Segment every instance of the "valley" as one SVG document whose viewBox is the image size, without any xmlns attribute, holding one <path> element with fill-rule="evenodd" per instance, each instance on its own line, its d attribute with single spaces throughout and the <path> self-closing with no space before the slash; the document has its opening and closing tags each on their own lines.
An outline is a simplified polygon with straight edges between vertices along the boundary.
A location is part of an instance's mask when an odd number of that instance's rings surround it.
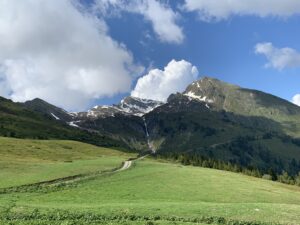
<svg viewBox="0 0 300 225">
<path fill-rule="evenodd" d="M 40 99 L 36 99 L 23 103 L 16 103 L 1 97 L 0 106 L 1 135 L 0 140 L 0 224 L 157 224 L 268 225 L 298 225 L 300 206 L 300 175 L 300 130 L 297 122 L 300 117 L 300 107 L 269 94 L 241 88 L 212 78 L 206 77 L 189 85 L 184 92 L 171 94 L 165 103 L 128 96 L 115 106 L 96 106 L 85 112 L 70 113 Z"/>
<path fill-rule="evenodd" d="M 300 225 L 300 0 L 69 0 L 0 0 L 0 225 Z"/>
</svg>

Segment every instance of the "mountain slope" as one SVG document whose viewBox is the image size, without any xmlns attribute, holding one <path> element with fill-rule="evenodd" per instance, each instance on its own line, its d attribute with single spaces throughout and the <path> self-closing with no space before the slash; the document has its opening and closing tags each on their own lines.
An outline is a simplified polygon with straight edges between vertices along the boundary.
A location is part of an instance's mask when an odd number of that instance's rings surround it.
<svg viewBox="0 0 300 225">
<path fill-rule="evenodd" d="M 45 115 L 49 115 L 55 119 L 58 120 L 66 121 L 67 122 L 72 120 L 72 115 L 62 109 L 50 104 L 43 100 L 38 98 L 37 98 L 30 101 L 26 101 L 24 104 L 26 107 L 27 108 L 31 110 Z"/>
<path fill-rule="evenodd" d="M 120 103 L 119 104 L 110 106 L 106 105 L 101 106 L 101 105 L 96 106 L 86 112 L 81 112 L 74 114 L 76 120 L 93 119 L 102 118 L 113 117 L 117 115 L 134 116 L 138 116 L 140 117 L 156 108 L 163 104 L 163 103 L 158 101 L 146 99 L 137 98 L 135 97 L 129 96 L 123 99 L 122 99 Z"/>
<path fill-rule="evenodd" d="M 147 151 L 148 149 L 147 141 L 146 136 L 146 130 L 144 122 L 142 116 L 150 112 L 164 103 L 158 101 L 145 99 L 135 98 L 137 97 L 128 96 L 122 100 L 119 104 L 110 106 L 96 106 L 86 112 L 81 112 L 74 114 L 73 120 L 70 124 L 82 128 L 96 131 L 114 139 L 116 139 L 125 143 L 133 149 L 140 151 Z"/>
<path fill-rule="evenodd" d="M 132 149 L 139 151 L 147 151 L 148 149 L 144 123 L 141 117 L 121 114 L 118 113 L 113 116 L 101 117 L 86 117 L 76 121 L 76 125 L 82 128 L 91 130 L 99 132 L 104 135 L 113 139 L 118 140 L 124 143 Z"/>
<path fill-rule="evenodd" d="M 187 87 L 183 94 L 184 95 L 197 100 L 205 102 L 210 105 L 213 110 L 223 110 L 237 114 L 247 116 L 261 116 L 280 122 L 287 133 L 296 136 L 300 136 L 300 107 L 297 106 L 285 100 L 269 94 L 260 91 L 242 88 L 238 86 L 226 83 L 213 78 L 205 77 L 195 82 Z"/>
<path fill-rule="evenodd" d="M 93 144 L 103 146 L 111 146 L 129 148 L 126 144 L 96 132 L 89 132 L 85 130 L 74 128 L 65 123 L 62 119 L 58 120 L 51 113 L 61 116 L 61 118 L 66 118 L 69 116 L 64 111 L 41 100 L 36 100 L 25 103 L 16 103 L 4 98 L 0 97 L 0 136 L 23 138 L 42 139 L 65 139 L 76 140 Z"/>
<path fill-rule="evenodd" d="M 183 156 L 194 162 L 202 158 L 206 158 L 228 162 L 247 168 L 257 168 L 263 172 L 271 168 L 280 174 L 283 169 L 294 175 L 300 168 L 300 142 L 297 138 L 300 133 L 300 108 L 292 103 L 269 94 L 254 90 L 246 89 L 211 78 L 206 77 L 189 85 L 184 92 L 170 95 L 166 103 L 130 97 L 123 99 L 119 104 L 111 106 L 98 106 L 86 112 L 70 114 L 63 110 L 38 99 L 22 104 L 3 99 L 0 103 L 0 119 L 2 127 L 0 131 L 2 135 L 45 139 L 53 138 L 79 140 L 100 145 L 122 146 L 133 151 L 145 151 L 150 150 L 163 157 L 170 157 L 177 158 Z"/>
<path fill-rule="evenodd" d="M 203 157 L 232 163 L 247 168 L 257 168 L 263 173 L 272 167 L 278 174 L 283 170 L 295 175 L 300 169 L 300 141 L 286 135 L 292 132 L 295 137 L 299 131 L 297 125 L 292 121 L 300 115 L 299 107 L 280 98 L 258 91 L 245 89 L 210 78 L 203 78 L 187 87 L 186 92 L 174 94 L 169 97 L 168 102 L 145 115 L 151 142 L 158 155 L 169 158 L 187 157 L 190 162 L 195 163 Z"/>
</svg>

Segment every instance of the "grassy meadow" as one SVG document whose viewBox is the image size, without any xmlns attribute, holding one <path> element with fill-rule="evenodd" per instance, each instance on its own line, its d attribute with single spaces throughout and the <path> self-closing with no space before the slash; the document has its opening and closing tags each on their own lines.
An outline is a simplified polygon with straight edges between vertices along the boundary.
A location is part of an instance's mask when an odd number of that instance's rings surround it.
<svg viewBox="0 0 300 225">
<path fill-rule="evenodd" d="M 132 154 L 127 154 L 111 149 L 98 147 L 91 145 L 73 141 L 50 141 L 46 140 L 42 141 L 38 140 L 29 140 L 0 137 L 0 188 L 3 188 L 28 184 L 50 180 L 68 176 L 112 169 L 121 165 L 122 161 L 129 158 Z"/>
<path fill-rule="evenodd" d="M 262 225 L 266 224 L 299 225 L 300 217 L 300 188 L 292 186 L 235 173 L 205 168 L 187 166 L 161 161 L 154 160 L 149 157 L 135 162 L 129 169 L 122 171 L 100 173 L 88 179 L 79 179 L 68 185 L 62 183 L 54 188 L 46 185 L 41 188 L 20 191 L 18 190 L 0 193 L 0 224 L 123 224 L 146 225 L 157 224 L 163 225 L 174 224 L 201 224 Z M 70 141 L 35 141 L 1 138 L 0 152 L 1 156 L 0 165 L 1 188 L 21 185 L 78 174 L 112 169 L 120 166 L 122 161 L 134 156 L 113 150 Z"/>
</svg>

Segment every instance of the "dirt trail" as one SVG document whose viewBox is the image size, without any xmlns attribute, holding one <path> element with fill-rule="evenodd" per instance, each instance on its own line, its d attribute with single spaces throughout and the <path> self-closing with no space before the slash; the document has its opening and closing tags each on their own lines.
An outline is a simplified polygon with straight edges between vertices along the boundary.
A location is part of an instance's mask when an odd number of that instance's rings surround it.
<svg viewBox="0 0 300 225">
<path fill-rule="evenodd" d="M 131 159 L 130 161 L 125 161 L 123 165 L 123 166 L 119 169 L 114 172 L 122 171 L 130 168 L 132 164 L 132 163 Z"/>
<path fill-rule="evenodd" d="M 97 177 L 97 176 L 107 174 L 111 174 L 129 169 L 132 165 L 134 161 L 142 159 L 146 157 L 148 155 L 146 155 L 139 157 L 139 158 L 126 160 L 123 164 L 121 168 L 115 168 L 110 170 L 102 171 L 96 171 L 91 173 L 83 174 L 79 174 L 71 176 L 64 177 L 56 179 L 45 181 L 29 184 L 24 185 L 5 188 L 0 188 L 0 194 L 4 194 L 18 192 L 32 192 L 39 190 L 39 189 L 63 186 L 69 184 Z"/>
<path fill-rule="evenodd" d="M 139 157 L 135 159 L 131 159 L 124 162 L 122 167 L 119 169 L 113 172 L 117 172 L 129 169 L 132 165 L 134 161 L 135 161 L 143 159 L 149 155 L 147 154 L 148 155 L 144 155 Z"/>
</svg>

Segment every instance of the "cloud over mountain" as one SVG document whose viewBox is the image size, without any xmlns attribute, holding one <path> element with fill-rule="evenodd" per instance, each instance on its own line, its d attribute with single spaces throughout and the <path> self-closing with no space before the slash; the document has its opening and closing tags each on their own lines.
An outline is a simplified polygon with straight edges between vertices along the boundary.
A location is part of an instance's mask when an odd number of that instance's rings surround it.
<svg viewBox="0 0 300 225">
<path fill-rule="evenodd" d="M 299 106 L 300 106 L 300 94 L 297 94 L 293 96 L 292 101 L 293 103 Z"/>
<path fill-rule="evenodd" d="M 132 82 L 132 75 L 141 72 L 141 68 L 135 64 L 132 56 L 125 46 L 113 40 L 108 34 L 107 27 L 104 21 L 93 15 L 86 13 L 76 1 L 62 0 L 40 1 L 30 0 L 26 1 L 10 0 L 0 0 L 0 75 L 1 94 L 16 101 L 23 101 L 37 97 L 42 98 L 54 104 L 70 109 L 75 110 L 84 108 L 91 99 L 109 96 L 122 92 L 129 92 Z"/>
<path fill-rule="evenodd" d="M 145 75 L 138 80 L 135 88 L 131 93 L 132 96 L 141 98 L 150 99 L 161 101 L 166 101 L 168 97 L 171 93 L 180 92 L 184 91 L 185 87 L 198 78 L 198 72 L 197 68 L 190 63 L 184 60 L 179 61 L 173 60 L 168 63 L 164 70 L 156 69 L 150 70 L 148 74 Z"/>
</svg>

